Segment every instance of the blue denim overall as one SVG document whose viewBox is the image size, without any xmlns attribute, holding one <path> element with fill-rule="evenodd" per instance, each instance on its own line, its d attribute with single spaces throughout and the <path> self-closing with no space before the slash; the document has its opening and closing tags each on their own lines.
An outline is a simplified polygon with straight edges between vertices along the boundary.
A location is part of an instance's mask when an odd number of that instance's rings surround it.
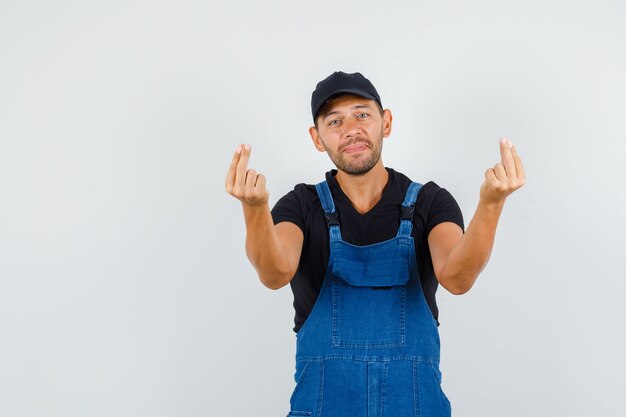
<svg viewBox="0 0 626 417">
<path fill-rule="evenodd" d="M 365 246 L 355 246 L 342 240 L 338 217 L 328 185 L 325 181 L 315 185 L 328 223 L 330 240 L 330 257 L 325 278 L 317 300 L 309 316 L 297 334 L 296 369 L 296 386 L 291 398 L 291 411 L 287 416 L 347 417 L 449 417 L 451 413 L 450 403 L 440 387 L 441 375 L 439 370 L 440 344 L 437 325 L 423 295 L 416 263 L 414 243 L 411 236 L 414 205 L 421 185 L 416 183 L 410 185 L 401 208 L 401 220 L 397 236 L 387 241 Z"/>
</svg>

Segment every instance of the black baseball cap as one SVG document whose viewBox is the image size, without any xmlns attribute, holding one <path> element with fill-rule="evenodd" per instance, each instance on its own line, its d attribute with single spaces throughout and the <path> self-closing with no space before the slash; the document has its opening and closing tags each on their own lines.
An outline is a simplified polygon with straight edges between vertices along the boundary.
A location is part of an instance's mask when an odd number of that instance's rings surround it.
<svg viewBox="0 0 626 417">
<path fill-rule="evenodd" d="M 381 101 L 380 97 L 372 83 L 360 73 L 346 73 L 337 71 L 318 83 L 312 94 L 311 103 L 311 109 L 314 122 L 317 115 L 322 106 L 331 98 L 340 94 L 354 94 L 369 99 L 374 100 L 382 107 Z"/>
</svg>

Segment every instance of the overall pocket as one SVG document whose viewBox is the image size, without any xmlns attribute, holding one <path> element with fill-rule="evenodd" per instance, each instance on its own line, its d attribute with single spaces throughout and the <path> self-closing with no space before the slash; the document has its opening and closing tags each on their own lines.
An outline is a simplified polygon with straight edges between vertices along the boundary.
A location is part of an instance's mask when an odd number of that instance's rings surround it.
<svg viewBox="0 0 626 417">
<path fill-rule="evenodd" d="M 332 284 L 333 302 L 332 343 L 334 347 L 358 349 L 370 349 L 396 347 L 405 346 L 405 314 L 406 290 L 404 286 L 375 287 L 358 287 L 352 286 L 340 279 L 334 279 Z"/>
<path fill-rule="evenodd" d="M 437 364 L 432 362 L 414 362 L 415 379 L 417 383 L 416 389 L 418 406 L 420 416 L 431 417 L 451 417 L 451 408 L 449 400 L 445 395 L 441 387 L 441 373 Z"/>
<path fill-rule="evenodd" d="M 305 361 L 297 361 L 296 366 L 296 385 L 290 399 L 290 406 L 291 410 L 289 416 L 310 416 L 319 407 L 319 403 L 321 399 L 320 394 L 322 387 L 322 378 L 323 366 L 321 360 L 307 360 Z"/>
<path fill-rule="evenodd" d="M 413 246 L 408 238 L 396 238 L 379 244 L 359 247 L 342 242 L 335 244 L 332 248 L 335 255 L 332 266 L 332 346 L 338 348 L 371 349 L 405 346 L 405 336 L 406 284 L 410 277 L 409 266 L 409 256 Z"/>
</svg>

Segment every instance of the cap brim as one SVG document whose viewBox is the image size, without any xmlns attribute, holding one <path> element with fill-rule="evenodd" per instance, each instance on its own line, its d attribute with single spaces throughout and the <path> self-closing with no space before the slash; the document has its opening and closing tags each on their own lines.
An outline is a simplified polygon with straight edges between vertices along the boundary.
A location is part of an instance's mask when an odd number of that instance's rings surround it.
<svg viewBox="0 0 626 417">
<path fill-rule="evenodd" d="M 328 94 L 321 99 L 319 103 L 316 107 L 314 113 L 315 114 L 314 119 L 316 119 L 318 115 L 319 111 L 330 98 L 339 94 L 352 94 L 372 100 L 377 101 L 378 103 L 378 99 L 373 95 L 362 90 L 354 89 L 340 89 Z"/>
</svg>

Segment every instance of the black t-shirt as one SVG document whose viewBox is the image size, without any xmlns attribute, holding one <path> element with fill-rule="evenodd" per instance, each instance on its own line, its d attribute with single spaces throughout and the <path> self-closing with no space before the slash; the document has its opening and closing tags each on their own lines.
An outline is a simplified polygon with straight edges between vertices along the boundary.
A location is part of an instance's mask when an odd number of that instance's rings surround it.
<svg viewBox="0 0 626 417">
<path fill-rule="evenodd" d="M 278 201 L 272 210 L 274 224 L 286 221 L 296 224 L 303 231 L 304 241 L 298 269 L 290 284 L 294 295 L 295 321 L 294 332 L 298 331 L 310 313 L 318 297 L 325 275 L 329 259 L 330 251 L 328 231 L 322 207 L 314 185 L 298 184 L 287 194 Z M 372 244 L 388 240 L 396 236 L 400 223 L 400 208 L 411 181 L 408 177 L 387 167 L 389 176 L 380 201 L 369 211 L 364 214 L 358 213 L 335 179 L 336 170 L 325 173 L 339 217 L 342 237 L 348 243 L 359 246 Z M 424 294 L 434 318 L 438 321 L 438 310 L 435 297 L 438 285 L 433 269 L 427 238 L 431 230 L 441 222 L 452 222 L 464 228 L 462 214 L 457 203 L 450 193 L 433 182 L 428 182 L 420 189 L 415 206 L 412 235 L 414 239 L 418 269 Z"/>
</svg>

